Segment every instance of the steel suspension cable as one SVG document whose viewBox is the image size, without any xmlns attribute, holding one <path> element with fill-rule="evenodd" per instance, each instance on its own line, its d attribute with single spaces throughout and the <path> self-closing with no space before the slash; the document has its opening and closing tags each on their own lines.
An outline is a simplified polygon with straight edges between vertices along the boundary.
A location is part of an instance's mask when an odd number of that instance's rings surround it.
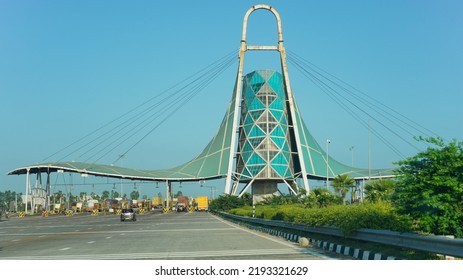
<svg viewBox="0 0 463 280">
<path fill-rule="evenodd" d="M 199 79 L 195 80 L 196 84 L 191 83 L 183 88 L 186 89 L 193 84 L 193 89 L 185 94 L 178 97 L 169 105 L 163 109 L 163 113 L 168 113 L 163 119 L 162 119 L 150 130 L 145 134 L 135 143 L 131 146 L 117 159 L 113 163 L 113 164 L 123 156 L 125 155 L 152 133 L 153 131 L 161 125 L 177 111 L 187 103 L 203 89 L 208 85 L 217 77 L 224 71 L 232 65 L 236 60 L 235 55 L 228 60 L 222 63 L 218 67 L 213 69 L 208 73 Z M 136 133 L 132 134 L 125 138 L 116 145 L 101 156 L 95 161 L 97 161 L 107 155 L 116 148 L 121 145 L 130 138 L 151 123 L 147 123 L 147 124 L 137 130 Z"/>
<path fill-rule="evenodd" d="M 397 111 L 374 98 L 359 90 L 358 89 L 326 71 L 316 65 L 296 54 L 290 51 L 292 57 L 293 56 L 305 66 L 343 90 L 350 95 L 360 101 L 364 104 L 370 107 L 378 108 L 376 112 L 386 118 L 392 123 L 399 127 L 404 131 L 412 136 L 416 136 L 395 122 L 385 115 L 386 114 L 390 115 L 393 118 L 407 126 L 415 130 L 425 136 L 432 136 L 430 135 L 438 136 L 436 133 L 428 129 L 414 121 Z M 335 82 L 319 72 L 322 72 L 339 82 Z M 384 113 L 377 112 L 378 110 L 383 111 Z M 347 89 L 345 86 L 352 89 L 352 90 Z M 344 86 L 340 85 L 339 83 L 346 85 Z M 390 112 L 397 114 L 395 115 L 391 114 Z M 359 95 L 360 93 L 363 97 Z M 358 92 L 359 94 L 354 93 Z M 405 122 L 408 121 L 409 123 Z"/>
<path fill-rule="evenodd" d="M 326 83 L 309 71 L 304 68 L 297 62 L 292 60 L 288 56 L 288 60 L 293 62 L 297 68 L 299 70 L 316 85 L 324 92 L 333 100 L 343 109 L 345 110 L 365 127 L 369 129 L 387 146 L 399 156 L 403 159 L 404 155 L 384 137 L 377 132 L 377 131 L 370 127 L 368 125 L 357 113 L 342 102 L 341 98 L 344 99 L 354 107 L 368 116 L 377 122 L 388 130 L 393 133 L 404 141 L 413 146 L 413 145 L 398 134 L 389 128 L 377 119 L 354 103 L 347 99 L 343 96 L 338 93 L 335 89 Z"/>
<path fill-rule="evenodd" d="M 188 86 L 184 86 L 173 94 L 163 98 L 162 97 L 176 88 L 186 83 L 191 85 L 192 81 L 198 80 L 198 76 L 200 77 L 211 71 L 211 69 L 219 67 L 225 63 L 229 63 L 230 59 L 236 57 L 236 50 L 229 53 L 191 75 L 151 98 L 126 112 L 114 119 L 104 124 L 49 156 L 44 159 L 43 161 L 47 160 L 52 157 L 87 139 L 89 139 L 75 149 L 61 157 L 58 161 L 61 161 L 69 157 L 77 152 L 87 148 L 79 157 L 81 157 L 91 152 L 110 138 L 117 134 L 115 131 L 120 132 L 122 131 L 121 126 L 125 128 L 139 120 L 142 116 L 151 111 L 162 106 L 177 94 L 182 92 L 180 91 Z M 156 99 L 160 100 L 156 103 L 150 106 Z M 100 141 L 95 146 L 94 143 L 100 139 Z M 107 137 L 105 139 L 101 140 L 103 137 Z M 128 119 L 124 120 L 123 119 L 128 117 Z"/>
<path fill-rule="evenodd" d="M 173 105 L 171 104 L 175 104 L 186 97 L 188 93 L 183 90 L 187 90 L 189 86 L 203 79 L 207 79 L 208 73 L 204 74 L 204 75 L 197 78 L 188 84 L 177 90 L 172 94 L 168 96 L 163 99 L 158 103 L 152 106 L 149 111 L 147 110 L 144 111 L 136 116 L 141 117 L 127 123 L 114 132 L 109 136 L 98 144 L 98 146 L 103 143 L 114 137 L 125 129 L 131 127 L 131 129 L 118 137 L 98 152 L 86 159 L 85 161 L 89 161 L 93 158 L 97 157 L 99 154 L 104 153 L 104 150 L 107 149 L 113 150 L 121 145 L 126 141 L 135 135 L 151 123 L 156 119 L 161 117 L 161 115 L 169 111 Z M 222 62 L 208 72 L 217 71 L 214 69 L 220 68 L 224 64 L 230 63 L 230 61 L 234 60 L 234 57 L 226 61 Z M 161 107 L 161 110 L 155 112 L 149 115 L 146 115 L 147 112 L 152 111 L 157 107 Z M 138 124 L 132 126 L 131 125 L 138 121 Z M 165 105 L 166 102 L 169 102 L 168 105 Z M 119 140 L 120 144 L 116 144 Z M 107 153 L 103 154 L 107 156 Z M 97 161 L 100 159 L 102 158 L 98 158 Z M 124 136 L 125 138 L 121 140 Z M 113 149 L 109 148 L 114 147 Z"/>
</svg>

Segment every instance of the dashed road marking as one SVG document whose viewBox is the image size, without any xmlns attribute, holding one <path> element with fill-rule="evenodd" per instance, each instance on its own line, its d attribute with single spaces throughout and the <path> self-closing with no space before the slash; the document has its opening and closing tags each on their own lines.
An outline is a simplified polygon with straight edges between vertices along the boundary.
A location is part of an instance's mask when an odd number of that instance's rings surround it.
<svg viewBox="0 0 463 280">
<path fill-rule="evenodd" d="M 67 247 L 60 249 L 60 251 L 63 251 L 71 249 L 71 247 Z"/>
</svg>

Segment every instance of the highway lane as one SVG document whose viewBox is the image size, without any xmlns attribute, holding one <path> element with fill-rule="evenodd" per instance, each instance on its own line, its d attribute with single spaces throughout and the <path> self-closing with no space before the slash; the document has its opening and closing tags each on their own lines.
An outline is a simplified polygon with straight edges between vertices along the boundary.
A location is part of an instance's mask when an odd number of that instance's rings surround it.
<svg viewBox="0 0 463 280">
<path fill-rule="evenodd" d="M 86 214 L 75 215 L 70 217 L 55 215 L 47 217 L 28 217 L 22 218 L 14 217 L 7 221 L 0 221 L 0 259 L 41 260 L 69 259 L 73 260 L 112 259 L 207 259 L 305 259 L 312 260 L 342 258 L 314 248 L 301 248 L 296 244 L 264 233 L 256 232 L 221 219 L 209 213 L 202 212 L 161 214 L 151 212 L 144 215 L 138 215 L 136 222 L 120 222 L 119 217 L 115 215 L 104 215 L 93 216 Z"/>
</svg>

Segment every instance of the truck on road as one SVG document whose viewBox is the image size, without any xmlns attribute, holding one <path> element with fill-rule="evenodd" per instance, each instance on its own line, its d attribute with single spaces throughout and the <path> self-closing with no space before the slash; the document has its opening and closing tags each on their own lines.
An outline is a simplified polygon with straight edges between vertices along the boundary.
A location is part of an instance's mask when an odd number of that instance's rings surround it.
<svg viewBox="0 0 463 280">
<path fill-rule="evenodd" d="M 177 198 L 176 211 L 179 212 L 188 212 L 189 200 L 190 199 L 186 196 L 178 196 Z"/>
<path fill-rule="evenodd" d="M 196 211 L 207 211 L 209 210 L 208 201 L 208 196 L 198 196 L 196 200 Z"/>
</svg>

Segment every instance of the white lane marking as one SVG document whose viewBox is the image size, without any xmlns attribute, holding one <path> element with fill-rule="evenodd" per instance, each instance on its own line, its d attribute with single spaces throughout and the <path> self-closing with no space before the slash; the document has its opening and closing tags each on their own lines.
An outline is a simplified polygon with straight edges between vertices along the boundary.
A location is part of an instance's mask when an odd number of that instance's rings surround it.
<svg viewBox="0 0 463 280">
<path fill-rule="evenodd" d="M 60 249 L 60 251 L 63 251 L 71 249 L 71 247 L 67 247 Z"/>
<path fill-rule="evenodd" d="M 52 255 L 32 256 L 23 256 L 11 258 L 7 259 L 81 259 L 114 259 L 118 260 L 133 259 L 147 259 L 170 258 L 179 258 L 184 257 L 191 258 L 212 257 L 227 256 L 225 257 L 236 256 L 261 256 L 278 254 L 291 255 L 301 254 L 295 250 L 289 249 L 267 249 L 245 250 L 230 250 L 208 251 L 182 252 L 156 252 L 136 253 L 114 254 L 69 255 L 51 256 Z M 60 250 L 67 250 L 72 248 L 64 248 Z"/>
<path fill-rule="evenodd" d="M 90 242 L 86 242 L 89 244 L 95 243 L 95 241 L 88 241 Z"/>
<path fill-rule="evenodd" d="M 12 242 L 17 242 L 21 240 L 22 239 L 16 239 L 12 240 Z"/>
<path fill-rule="evenodd" d="M 108 237 L 105 238 L 108 239 L 112 238 L 112 236 L 108 236 Z"/>
<path fill-rule="evenodd" d="M 130 233 L 161 232 L 185 232 L 185 229 L 161 229 L 141 230 L 137 229 L 135 230 L 113 231 L 79 231 L 79 233 L 84 234 L 106 234 L 111 233 L 113 234 L 120 233 L 120 235 L 125 235 L 126 233 Z M 16 233 L 0 234 L 0 236 L 38 236 L 43 235 L 47 236 L 52 235 L 74 235 L 76 231 L 72 232 L 65 232 L 43 233 Z M 190 231 L 206 232 L 215 231 L 228 231 L 243 230 L 240 228 L 200 228 L 194 229 L 196 228 L 192 228 L 187 230 Z"/>
</svg>

